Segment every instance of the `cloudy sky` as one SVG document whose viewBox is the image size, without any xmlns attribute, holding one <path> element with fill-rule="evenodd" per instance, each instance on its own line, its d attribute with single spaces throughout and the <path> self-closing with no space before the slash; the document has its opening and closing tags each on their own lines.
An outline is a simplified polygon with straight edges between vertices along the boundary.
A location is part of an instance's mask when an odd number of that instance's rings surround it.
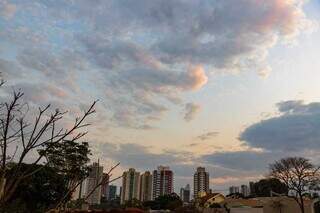
<svg viewBox="0 0 320 213">
<path fill-rule="evenodd" d="M 1 92 L 2 99 L 12 89 L 22 89 L 30 106 L 44 105 L 51 102 L 56 107 L 69 110 L 68 119 L 80 112 L 94 100 L 99 99 L 86 140 L 90 141 L 94 154 L 93 159 L 99 158 L 106 168 L 117 162 L 121 162 L 121 167 L 115 172 L 119 174 L 125 169 L 133 167 L 140 171 L 152 170 L 161 164 L 171 166 L 175 173 L 175 189 L 192 182 L 192 176 L 196 166 L 205 166 L 210 172 L 211 188 L 224 191 L 229 185 L 246 183 L 260 178 L 267 173 L 268 164 L 281 157 L 295 155 L 304 156 L 318 162 L 320 149 L 320 59 L 320 32 L 318 27 L 320 18 L 320 0 L 314 0 L 153 0 L 29 0 L 0 0 L 0 70 L 7 83 Z"/>
</svg>

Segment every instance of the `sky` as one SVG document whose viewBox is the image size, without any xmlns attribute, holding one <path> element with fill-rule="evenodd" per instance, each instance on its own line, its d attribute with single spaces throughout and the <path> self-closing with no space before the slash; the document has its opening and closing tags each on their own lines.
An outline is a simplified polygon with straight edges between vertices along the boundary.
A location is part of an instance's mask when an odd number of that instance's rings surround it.
<svg viewBox="0 0 320 213">
<path fill-rule="evenodd" d="M 83 140 L 89 141 L 93 152 L 92 161 L 99 159 L 106 169 L 118 162 L 122 163 L 114 175 L 118 175 L 131 166 L 141 172 L 154 169 L 159 165 L 169 165 L 174 172 L 175 190 L 193 181 L 192 177 L 197 166 L 204 166 L 209 171 L 211 189 L 225 193 L 229 186 L 244 184 L 264 177 L 268 172 L 268 165 L 278 159 L 288 156 L 302 156 L 311 159 L 315 164 L 319 163 L 320 141 L 320 83 L 320 47 L 320 0 L 178 0 L 173 1 L 161 0 L 89 0 L 0 0 L 0 72 L 7 83 L 0 93 L 0 98 L 5 98 L 14 89 L 22 89 L 25 94 L 24 98 L 31 107 L 43 106 L 51 102 L 53 108 L 57 107 L 68 111 L 64 121 L 65 126 L 95 100 L 100 100 L 96 106 L 96 114 L 89 119 L 88 135 Z"/>
</svg>

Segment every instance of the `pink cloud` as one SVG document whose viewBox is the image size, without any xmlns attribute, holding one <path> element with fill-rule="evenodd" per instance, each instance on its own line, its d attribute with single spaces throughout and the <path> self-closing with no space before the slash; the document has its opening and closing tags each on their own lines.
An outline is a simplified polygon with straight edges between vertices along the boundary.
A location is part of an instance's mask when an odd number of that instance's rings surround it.
<svg viewBox="0 0 320 213">
<path fill-rule="evenodd" d="M 10 19 L 15 15 L 16 11 L 17 8 L 15 4 L 12 4 L 7 1 L 6 2 L 5 0 L 0 2 L 0 8 L 2 8 L 0 12 L 1 16 L 2 16 L 6 19 Z"/>
<path fill-rule="evenodd" d="M 198 66 L 191 66 L 188 71 L 187 76 L 188 76 L 190 85 L 187 86 L 193 90 L 197 90 L 201 88 L 207 83 L 208 79 L 208 78 L 205 73 L 203 67 L 200 65 L 196 65 Z"/>
<path fill-rule="evenodd" d="M 270 32 L 276 29 L 281 35 L 286 36 L 291 36 L 297 33 L 297 31 L 301 29 L 305 23 L 305 16 L 300 5 L 305 1 L 301 0 L 270 0 L 266 1 L 260 0 L 255 0 L 258 7 L 264 8 L 264 16 L 262 13 L 262 19 L 258 21 L 256 26 L 258 31 L 263 33 Z"/>
</svg>

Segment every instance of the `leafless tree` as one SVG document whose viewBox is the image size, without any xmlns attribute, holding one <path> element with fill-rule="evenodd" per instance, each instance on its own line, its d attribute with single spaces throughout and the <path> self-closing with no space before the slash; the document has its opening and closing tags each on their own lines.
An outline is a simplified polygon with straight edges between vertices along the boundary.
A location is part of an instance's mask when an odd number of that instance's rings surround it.
<svg viewBox="0 0 320 213">
<path fill-rule="evenodd" d="M 34 156 L 34 160 L 28 163 L 34 165 L 42 163 L 46 166 L 45 156 L 46 150 L 52 146 L 65 140 L 76 141 L 88 133 L 77 130 L 84 128 L 90 124 L 84 122 L 88 116 L 95 112 L 94 108 L 96 101 L 92 103 L 90 107 L 80 116 L 75 118 L 74 123 L 68 128 L 64 128 L 62 123 L 65 119 L 66 111 L 60 111 L 59 109 L 51 110 L 50 104 L 44 107 L 39 107 L 36 113 L 32 115 L 30 120 L 30 111 L 29 107 L 23 100 L 24 94 L 20 91 L 13 91 L 10 101 L 0 101 L 0 148 L 1 152 L 0 169 L 0 206 L 4 206 L 10 199 L 20 183 L 27 178 L 39 171 L 42 167 L 35 169 L 31 165 L 30 169 L 23 170 L 22 165 L 29 156 Z"/>
<path fill-rule="evenodd" d="M 288 157 L 290 158 L 285 158 L 275 162 L 275 163 L 270 165 L 270 176 L 278 179 L 284 183 L 288 188 L 289 192 L 295 193 L 295 196 L 292 196 L 298 204 L 302 213 L 306 212 L 305 211 L 304 206 L 304 195 L 309 191 L 310 187 L 319 181 L 319 167 L 314 166 L 309 160 L 304 158 L 298 157 Z"/>
</svg>

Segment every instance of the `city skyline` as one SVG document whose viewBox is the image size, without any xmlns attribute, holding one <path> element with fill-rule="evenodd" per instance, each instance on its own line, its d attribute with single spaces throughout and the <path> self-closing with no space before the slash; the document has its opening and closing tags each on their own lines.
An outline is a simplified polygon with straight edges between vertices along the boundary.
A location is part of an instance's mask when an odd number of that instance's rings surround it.
<svg viewBox="0 0 320 213">
<path fill-rule="evenodd" d="M 86 127 L 88 134 L 82 139 L 89 142 L 92 152 L 91 163 L 99 159 L 102 166 L 108 168 L 120 162 L 120 166 L 114 172 L 114 176 L 120 175 L 129 168 L 135 168 L 138 172 L 151 171 L 159 165 L 168 165 L 174 173 L 174 192 L 178 191 L 187 184 L 193 185 L 193 175 L 197 167 L 205 167 L 210 174 L 210 184 L 214 189 L 227 191 L 231 185 L 237 186 L 261 179 L 269 164 L 282 157 L 301 156 L 309 158 L 317 165 L 320 160 L 319 132 L 320 124 L 320 85 L 318 81 L 320 66 L 319 54 L 320 38 L 319 22 L 320 18 L 320 2 L 316 0 L 241 0 L 237 1 L 231 0 L 218 1 L 202 0 L 153 1 L 143 0 L 137 2 L 112 0 L 90 2 L 85 0 L 73 1 L 0 0 L 0 66 L 1 78 L 7 82 L 0 90 L 0 98 L 5 101 L 12 89 L 22 90 L 31 109 L 51 103 L 53 109 L 57 107 L 68 111 L 64 125 L 68 127 L 73 122 L 72 118 L 78 115 L 95 100 L 99 100 L 96 106 L 96 113 L 87 121 L 93 125 Z M 121 179 L 114 184 L 121 186 Z M 29 155 L 27 160 L 36 157 Z"/>
</svg>

